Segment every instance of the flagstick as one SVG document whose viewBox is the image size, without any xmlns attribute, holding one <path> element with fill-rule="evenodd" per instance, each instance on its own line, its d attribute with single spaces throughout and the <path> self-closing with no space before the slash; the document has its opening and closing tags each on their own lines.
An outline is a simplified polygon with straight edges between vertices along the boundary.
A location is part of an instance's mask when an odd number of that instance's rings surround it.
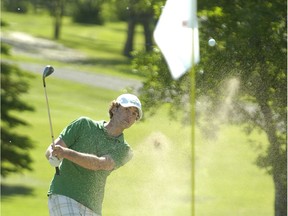
<svg viewBox="0 0 288 216">
<path fill-rule="evenodd" d="M 192 162 L 192 216 L 195 216 L 195 123 L 195 100 L 195 73 L 194 68 L 192 68 L 191 75 L 191 117 L 192 121 L 191 128 L 191 146 L 192 150 L 191 154 Z"/>
<path fill-rule="evenodd" d="M 192 162 L 192 216 L 195 216 L 195 123 L 196 125 L 195 116 L 195 105 L 196 101 L 195 96 L 196 96 L 195 91 L 195 72 L 194 67 L 192 67 L 191 72 L 191 114 L 191 146 L 192 150 L 191 154 Z M 194 57 L 192 54 L 192 62 L 194 61 Z M 192 40 L 194 37 L 192 33 L 192 35 Z M 193 44 L 192 46 L 194 46 Z"/>
<path fill-rule="evenodd" d="M 195 64 L 194 53 L 194 28 L 194 24 L 190 27 L 192 27 L 192 60 L 191 79 L 191 128 L 191 145 L 192 171 L 192 207 L 191 205 L 192 216 L 195 216 L 195 166 L 196 168 L 195 163 L 196 162 L 195 157 L 195 128 L 196 122 L 195 120 L 196 112 L 195 108 L 196 104 L 196 90 L 195 71 L 195 67 L 194 62 Z M 191 5 L 190 4 L 191 14 L 195 14 L 195 18 L 197 15 L 197 5 L 196 0 L 194 1 L 190 1 Z M 190 21 L 195 22 L 195 19 Z"/>
</svg>

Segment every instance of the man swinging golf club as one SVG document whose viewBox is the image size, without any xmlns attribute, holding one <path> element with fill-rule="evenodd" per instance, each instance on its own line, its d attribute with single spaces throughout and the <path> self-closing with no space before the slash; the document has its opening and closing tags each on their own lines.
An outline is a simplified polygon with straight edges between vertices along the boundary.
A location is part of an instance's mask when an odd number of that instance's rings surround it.
<svg viewBox="0 0 288 216">
<path fill-rule="evenodd" d="M 111 103 L 109 110 L 110 119 L 108 122 L 104 121 L 96 121 L 86 117 L 82 117 L 72 122 L 62 131 L 57 139 L 47 148 L 46 157 L 52 166 L 60 168 L 60 175 L 55 174 L 52 180 L 48 193 L 48 203 L 50 216 L 76 215 L 95 216 L 101 216 L 106 179 L 111 172 L 128 162 L 132 157 L 132 149 L 124 139 L 123 131 L 131 127 L 136 121 L 141 119 L 142 115 L 141 103 L 135 95 L 129 94 L 123 94 Z"/>
</svg>

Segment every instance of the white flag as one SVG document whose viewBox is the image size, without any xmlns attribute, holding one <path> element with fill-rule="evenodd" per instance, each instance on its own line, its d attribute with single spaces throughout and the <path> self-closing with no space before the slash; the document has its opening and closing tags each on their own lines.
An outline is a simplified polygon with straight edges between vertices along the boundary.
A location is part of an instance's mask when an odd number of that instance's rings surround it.
<svg viewBox="0 0 288 216">
<path fill-rule="evenodd" d="M 167 0 L 165 6 L 157 24 L 154 33 L 154 38 L 156 43 L 162 52 L 165 58 L 173 78 L 178 79 L 194 65 L 192 64 L 198 63 L 200 59 L 199 41 L 198 30 L 198 24 L 196 10 L 196 0 Z"/>
</svg>

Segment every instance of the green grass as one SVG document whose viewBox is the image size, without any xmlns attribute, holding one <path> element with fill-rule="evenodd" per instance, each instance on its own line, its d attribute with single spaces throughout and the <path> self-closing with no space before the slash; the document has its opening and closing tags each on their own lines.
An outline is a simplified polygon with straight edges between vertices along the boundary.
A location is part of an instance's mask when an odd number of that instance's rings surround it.
<svg viewBox="0 0 288 216">
<path fill-rule="evenodd" d="M 273 203 L 274 195 L 272 178 L 263 171 L 258 168 L 254 163 L 256 157 L 255 153 L 247 142 L 247 138 L 243 132 L 236 127 L 222 128 L 217 139 L 211 140 L 199 140 L 197 148 L 198 154 L 196 154 L 196 171 L 197 175 L 196 182 L 196 201 L 197 199 L 196 211 L 197 215 L 230 215 L 232 211 L 234 215 L 262 215 L 273 215 Z M 268 143 L 263 135 L 253 134 L 253 139 L 261 140 Z"/>
<path fill-rule="evenodd" d="M 125 166 L 111 174 L 108 179 L 104 203 L 103 216 L 176 216 L 191 216 L 192 193 L 191 188 L 191 158 L 190 127 L 184 127 L 179 123 L 168 120 L 167 111 L 164 106 L 157 115 L 135 125 L 126 132 L 126 138 L 134 150 L 134 159 Z M 195 204 L 197 216 L 219 216 L 228 215 L 251 216 L 259 215 L 264 216 L 273 215 L 273 201 L 274 197 L 272 179 L 253 164 L 257 155 L 247 141 L 246 135 L 237 127 L 223 127 L 219 132 L 217 137 L 212 140 L 204 139 L 197 129 L 196 134 L 196 181 Z M 30 127 L 22 127 L 15 129 L 18 133 L 28 135 L 34 142 L 35 148 L 30 153 L 34 161 L 33 165 L 34 171 L 16 175 L 12 175 L 2 180 L 1 214 L 7 216 L 23 215 L 38 216 L 48 216 L 46 194 L 54 169 L 49 165 L 44 157 L 44 152 L 51 141 L 44 93 L 40 76 L 36 75 L 35 79 L 31 80 L 31 91 L 22 97 L 35 107 L 36 111 L 32 113 L 16 113 L 16 115 L 30 123 Z M 126 76 L 129 66 L 127 59 L 121 56 L 125 27 L 124 23 L 108 23 L 105 27 L 85 26 L 75 25 L 65 18 L 63 32 L 63 37 L 60 42 L 70 47 L 86 53 L 92 60 L 78 67 L 87 68 L 93 72 L 100 72 Z M 120 92 L 110 91 L 61 80 L 51 76 L 47 86 L 55 137 L 70 122 L 80 116 L 87 116 L 97 119 L 108 119 L 107 111 L 110 101 L 116 97 Z M 36 19 L 34 15 L 19 15 L 3 12 L 2 19 L 9 20 L 11 25 L 3 31 L 23 31 L 38 37 L 51 38 L 52 32 L 51 18 L 41 15 Z M 40 63 L 46 60 L 29 58 L 22 56 L 14 56 L 14 61 L 27 61 Z M 253 134 L 252 138 L 266 142 L 265 135 Z M 70 63 L 69 67 L 75 67 L 78 63 Z M 55 64 L 67 66 L 64 62 Z M 111 41 L 115 41 L 115 45 L 111 45 Z M 47 28 L 41 28 L 46 23 Z M 109 42 L 105 43 L 103 38 Z"/>
</svg>

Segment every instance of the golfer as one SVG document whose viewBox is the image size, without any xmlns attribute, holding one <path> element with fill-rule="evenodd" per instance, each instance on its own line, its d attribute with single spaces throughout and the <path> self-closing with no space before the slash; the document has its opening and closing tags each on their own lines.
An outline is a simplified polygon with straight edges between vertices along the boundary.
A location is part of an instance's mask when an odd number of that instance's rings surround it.
<svg viewBox="0 0 288 216">
<path fill-rule="evenodd" d="M 135 95 L 129 94 L 124 94 L 119 96 L 116 100 L 112 101 L 109 111 L 110 119 L 108 122 L 104 121 L 95 121 L 86 117 L 82 117 L 72 122 L 61 132 L 59 137 L 55 141 L 55 147 L 51 143 L 46 152 L 46 157 L 52 166 L 59 166 L 60 170 L 60 175 L 54 175 L 48 193 L 48 203 L 50 216 L 70 216 L 74 215 L 97 216 L 101 216 L 106 179 L 112 171 L 127 163 L 132 157 L 132 149 L 124 139 L 123 131 L 131 127 L 136 121 L 141 119 L 142 115 L 141 103 Z"/>
</svg>

